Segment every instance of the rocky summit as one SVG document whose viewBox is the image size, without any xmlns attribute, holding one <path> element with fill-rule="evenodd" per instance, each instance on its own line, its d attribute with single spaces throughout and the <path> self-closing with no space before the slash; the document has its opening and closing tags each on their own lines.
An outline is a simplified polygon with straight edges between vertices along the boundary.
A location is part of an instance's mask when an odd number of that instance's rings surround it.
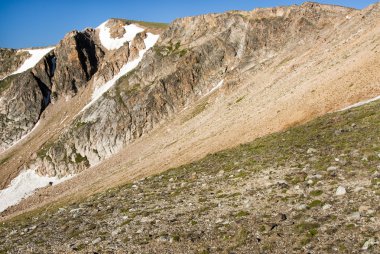
<svg viewBox="0 0 380 254">
<path fill-rule="evenodd" d="M 380 3 L 374 4 L 362 10 L 308 2 L 301 5 L 229 12 L 181 18 L 167 24 L 112 18 L 94 28 L 70 32 L 56 45 L 44 48 L 16 49 L 0 49 L 0 253 L 380 253 L 380 180 L 380 103 Z"/>
</svg>

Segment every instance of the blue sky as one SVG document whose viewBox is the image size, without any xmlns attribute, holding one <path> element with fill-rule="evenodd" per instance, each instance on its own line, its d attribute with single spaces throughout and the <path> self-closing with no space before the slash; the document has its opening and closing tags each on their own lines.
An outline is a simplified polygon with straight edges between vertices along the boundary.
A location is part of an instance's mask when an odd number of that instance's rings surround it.
<svg viewBox="0 0 380 254">
<path fill-rule="evenodd" d="M 207 13 L 218 12 L 223 12 L 227 10 L 250 10 L 259 7 L 270 7 L 284 5 L 300 4 L 305 1 L 277 0 L 191 0 L 108 0 L 104 1 L 90 0 L 0 0 L 0 47 L 16 48 L 52 45 L 58 43 L 66 33 L 72 30 L 81 30 L 87 27 L 95 27 L 109 18 L 114 17 L 149 21 L 170 22 L 176 18 Z M 363 8 L 378 1 L 374 0 L 321 0 L 317 2 L 334 4 L 359 8 Z"/>
</svg>

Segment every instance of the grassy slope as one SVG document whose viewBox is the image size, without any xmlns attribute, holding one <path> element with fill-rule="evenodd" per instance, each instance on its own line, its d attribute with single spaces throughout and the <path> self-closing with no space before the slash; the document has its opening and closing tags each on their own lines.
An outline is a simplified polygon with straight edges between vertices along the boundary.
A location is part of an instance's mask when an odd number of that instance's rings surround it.
<svg viewBox="0 0 380 254">
<path fill-rule="evenodd" d="M 142 26 L 147 27 L 145 28 L 159 29 L 163 30 L 169 27 L 169 24 L 166 23 L 152 22 L 138 20 L 126 19 L 115 18 L 115 19 L 122 20 L 125 22 L 129 23 L 140 24 Z"/>
<path fill-rule="evenodd" d="M 299 253 L 314 252 L 359 253 L 366 242 L 379 241 L 380 193 L 380 101 L 352 110 L 330 114 L 304 125 L 258 139 L 251 143 L 210 155 L 199 161 L 167 172 L 90 197 L 79 203 L 66 205 L 60 209 L 56 208 L 23 215 L 0 226 L 0 252 L 32 250 L 39 253 L 87 251 L 113 252 L 117 249 L 140 253 L 288 253 L 292 251 Z M 335 196 L 338 186 L 346 187 L 347 193 L 342 196 Z M 379 245 L 370 245 L 369 252 L 380 252 Z"/>
</svg>

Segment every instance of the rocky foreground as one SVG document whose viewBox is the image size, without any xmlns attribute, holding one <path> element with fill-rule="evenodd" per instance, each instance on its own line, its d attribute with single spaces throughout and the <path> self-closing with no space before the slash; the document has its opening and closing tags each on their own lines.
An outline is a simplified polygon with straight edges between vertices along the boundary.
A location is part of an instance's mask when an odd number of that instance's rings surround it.
<svg viewBox="0 0 380 254">
<path fill-rule="evenodd" d="M 365 106 L 327 115 L 308 124 L 290 129 L 281 133 L 270 135 L 248 144 L 207 156 L 202 160 L 132 183 L 97 194 L 72 204 L 56 204 L 18 217 L 0 225 L 0 253 L 380 253 L 380 101 Z"/>
</svg>

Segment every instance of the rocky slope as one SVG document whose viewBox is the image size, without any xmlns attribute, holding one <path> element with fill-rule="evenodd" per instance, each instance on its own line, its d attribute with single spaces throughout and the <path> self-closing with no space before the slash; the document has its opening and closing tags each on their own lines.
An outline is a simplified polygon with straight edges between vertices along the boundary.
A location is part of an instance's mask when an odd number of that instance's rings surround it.
<svg viewBox="0 0 380 254">
<path fill-rule="evenodd" d="M 32 212 L 0 225 L 0 253 L 247 253 L 379 253 L 380 249 L 380 195 L 380 101 L 368 105 L 328 115 L 304 125 L 258 139 L 251 143 L 206 156 L 202 160 L 85 198 L 74 203 L 58 203 L 53 206 Z"/>
<path fill-rule="evenodd" d="M 254 73 L 261 69 L 259 63 L 276 57 L 282 50 L 290 51 L 301 44 L 311 45 L 324 35 L 333 32 L 337 24 L 344 23 L 349 15 L 359 16 L 360 12 L 346 8 L 308 3 L 301 6 L 286 7 L 258 10 L 250 12 L 233 12 L 180 19 L 174 22 L 161 36 L 154 48 L 148 52 L 139 66 L 132 72 L 125 76 L 109 91 L 81 114 L 70 128 L 57 141 L 46 144 L 37 154 L 36 160 L 28 164 L 26 168 L 35 168 L 41 173 L 53 176 L 77 173 L 83 169 L 83 165 L 92 166 L 118 152 L 124 147 L 151 130 L 160 123 L 176 114 L 183 108 L 191 106 L 221 81 L 225 79 L 225 86 L 232 88 L 238 86 L 242 73 L 246 75 Z M 105 79 L 95 79 L 100 85 Z M 304 50 L 311 50 L 307 45 Z M 118 51 L 113 55 L 121 55 Z"/>
</svg>

